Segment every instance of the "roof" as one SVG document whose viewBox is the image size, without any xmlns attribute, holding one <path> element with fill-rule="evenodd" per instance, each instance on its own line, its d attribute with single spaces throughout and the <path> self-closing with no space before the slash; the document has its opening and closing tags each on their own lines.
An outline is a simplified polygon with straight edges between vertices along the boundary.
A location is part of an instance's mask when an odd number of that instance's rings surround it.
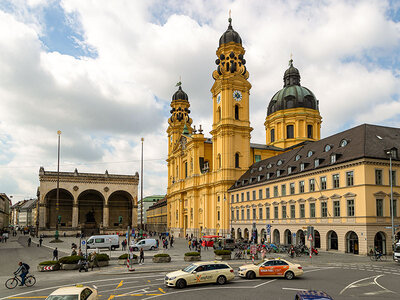
<svg viewBox="0 0 400 300">
<path fill-rule="evenodd" d="M 234 42 L 240 44 L 242 44 L 242 40 L 240 36 L 233 28 L 231 22 L 232 24 L 232 20 L 233 19 L 229 18 L 229 24 L 228 28 L 223 34 L 220 38 L 219 42 L 219 46 L 223 45 L 221 44 L 226 44 L 230 42 Z"/>
<path fill-rule="evenodd" d="M 160 207 L 168 205 L 167 204 L 167 198 L 165 197 L 159 200 L 154 204 L 147 209 L 148 210 L 152 210 Z"/>
<path fill-rule="evenodd" d="M 277 146 L 266 145 L 264 144 L 250 143 L 250 147 L 256 149 L 265 149 L 277 151 L 283 151 L 284 149 L 276 147 Z"/>
<path fill-rule="evenodd" d="M 50 294 L 53 295 L 65 295 L 80 294 L 82 290 L 86 288 L 91 288 L 87 286 L 71 286 L 69 287 L 65 287 L 59 288 Z"/>
<path fill-rule="evenodd" d="M 152 202 L 157 201 L 165 197 L 165 195 L 151 195 L 153 196 L 148 196 L 143 198 L 143 202 Z M 138 201 L 139 202 L 141 202 L 140 198 Z"/>
<path fill-rule="evenodd" d="M 400 128 L 394 128 L 367 124 L 363 124 L 345 131 L 341 132 L 318 141 L 303 143 L 299 147 L 292 150 L 264 160 L 254 163 L 236 182 L 229 190 L 233 190 L 241 187 L 253 185 L 260 182 L 267 182 L 279 178 L 283 178 L 305 172 L 351 161 L 362 158 L 382 159 L 387 160 L 389 159 L 385 151 L 391 148 L 395 148 L 396 155 L 394 159 L 398 160 L 397 152 L 400 147 Z M 335 161 L 331 162 L 331 155 L 335 155 Z M 304 170 L 300 169 L 303 164 Z"/>
<path fill-rule="evenodd" d="M 30 199 L 26 201 L 21 207 L 21 209 L 30 209 L 36 206 L 37 199 Z"/>
</svg>

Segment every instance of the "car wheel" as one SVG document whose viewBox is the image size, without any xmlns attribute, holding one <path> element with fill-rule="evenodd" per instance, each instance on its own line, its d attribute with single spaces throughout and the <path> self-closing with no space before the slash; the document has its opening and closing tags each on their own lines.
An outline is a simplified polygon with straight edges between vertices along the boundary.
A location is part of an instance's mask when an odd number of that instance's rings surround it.
<svg viewBox="0 0 400 300">
<path fill-rule="evenodd" d="M 133 251 L 138 251 L 138 249 L 139 248 L 135 247 L 134 246 Z"/>
<path fill-rule="evenodd" d="M 246 273 L 246 278 L 249 279 L 255 279 L 256 277 L 256 276 L 255 272 L 251 271 L 250 271 Z"/>
<path fill-rule="evenodd" d="M 152 245 L 150 249 L 152 251 L 155 249 Z"/>
<path fill-rule="evenodd" d="M 186 286 L 186 281 L 183 279 L 179 279 L 176 283 L 176 287 L 179 289 L 185 288 Z"/>
<path fill-rule="evenodd" d="M 111 246 L 111 251 L 114 251 L 115 249 L 115 247 L 113 246 Z"/>
<path fill-rule="evenodd" d="M 287 271 L 285 274 L 285 278 L 288 280 L 290 280 L 294 278 L 294 273 L 291 271 Z"/>
<path fill-rule="evenodd" d="M 218 277 L 217 280 L 217 284 L 222 285 L 224 285 L 227 281 L 226 277 L 222 275 Z"/>
</svg>

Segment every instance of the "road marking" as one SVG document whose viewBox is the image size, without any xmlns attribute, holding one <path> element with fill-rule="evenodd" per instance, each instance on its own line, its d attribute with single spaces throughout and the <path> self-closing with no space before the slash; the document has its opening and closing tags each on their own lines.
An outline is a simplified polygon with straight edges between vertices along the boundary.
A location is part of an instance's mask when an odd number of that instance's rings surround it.
<svg viewBox="0 0 400 300">
<path fill-rule="evenodd" d="M 120 291 L 126 289 L 137 288 L 142 286 L 144 285 L 140 285 L 138 286 L 133 286 L 125 287 L 118 289 Z M 99 291 L 103 293 L 113 291 L 116 289 L 109 289 L 111 290 L 106 290 L 102 291 L 104 290 L 101 291 Z M 145 286 L 153 286 L 160 285 L 160 283 L 156 283 L 158 284 L 148 284 Z"/>
<path fill-rule="evenodd" d="M 123 280 L 121 280 L 121 282 L 117 285 L 116 289 L 117 289 L 123 285 Z"/>
<path fill-rule="evenodd" d="M 93 287 L 97 290 L 98 289 L 96 285 L 93 285 Z"/>
<path fill-rule="evenodd" d="M 161 288 L 157 289 L 162 292 L 163 294 L 167 293 Z"/>
<path fill-rule="evenodd" d="M 374 280 L 375 284 L 377 285 L 384 290 L 388 292 L 397 294 L 397 293 L 386 288 L 381 285 L 377 282 L 377 279 L 382 276 L 384 275 L 379 275 L 381 276 L 377 276 Z"/>
<path fill-rule="evenodd" d="M 257 288 L 266 284 L 276 281 L 278 279 L 272 279 L 274 280 L 267 281 L 258 285 L 254 286 L 254 288 Z"/>
<path fill-rule="evenodd" d="M 29 297 L 10 297 L 7 299 L 33 299 L 42 298 L 46 298 L 49 296 L 31 296 Z"/>
<path fill-rule="evenodd" d="M 384 275 L 379 275 L 377 276 L 373 276 L 361 279 L 360 279 L 349 284 L 343 289 L 342 290 L 339 294 L 340 295 L 345 291 L 350 288 L 355 287 L 357 283 L 368 279 L 376 278 Z"/>
<path fill-rule="evenodd" d="M 152 281 L 148 280 L 146 280 L 150 283 Z"/>
<path fill-rule="evenodd" d="M 112 300 L 115 296 L 116 295 L 110 295 L 108 299 L 108 300 Z"/>
<path fill-rule="evenodd" d="M 292 288 L 281 288 L 284 290 L 290 290 L 301 291 L 305 291 L 308 289 L 304 289 Z"/>
</svg>

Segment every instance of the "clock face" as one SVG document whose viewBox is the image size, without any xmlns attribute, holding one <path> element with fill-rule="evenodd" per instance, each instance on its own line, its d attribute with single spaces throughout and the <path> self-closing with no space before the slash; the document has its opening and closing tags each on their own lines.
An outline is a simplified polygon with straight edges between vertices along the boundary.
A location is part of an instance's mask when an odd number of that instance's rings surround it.
<svg viewBox="0 0 400 300">
<path fill-rule="evenodd" d="M 240 91 L 236 90 L 234 91 L 233 92 L 233 98 L 237 101 L 241 101 L 242 97 L 242 93 Z"/>
<path fill-rule="evenodd" d="M 217 97 L 217 101 L 216 99 L 218 105 L 221 101 L 221 94 L 218 94 Z"/>
</svg>

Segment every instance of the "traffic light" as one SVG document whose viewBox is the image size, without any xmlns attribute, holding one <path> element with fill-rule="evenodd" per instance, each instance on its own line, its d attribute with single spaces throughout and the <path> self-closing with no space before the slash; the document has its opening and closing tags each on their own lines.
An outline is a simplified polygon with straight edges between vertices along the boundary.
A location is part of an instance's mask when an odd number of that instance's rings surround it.
<svg viewBox="0 0 400 300">
<path fill-rule="evenodd" d="M 119 216 L 119 224 L 122 224 L 123 217 L 121 216 Z"/>
<path fill-rule="evenodd" d="M 62 223 L 61 222 L 61 216 L 60 214 L 57 218 L 58 220 L 58 224 Z"/>
</svg>

